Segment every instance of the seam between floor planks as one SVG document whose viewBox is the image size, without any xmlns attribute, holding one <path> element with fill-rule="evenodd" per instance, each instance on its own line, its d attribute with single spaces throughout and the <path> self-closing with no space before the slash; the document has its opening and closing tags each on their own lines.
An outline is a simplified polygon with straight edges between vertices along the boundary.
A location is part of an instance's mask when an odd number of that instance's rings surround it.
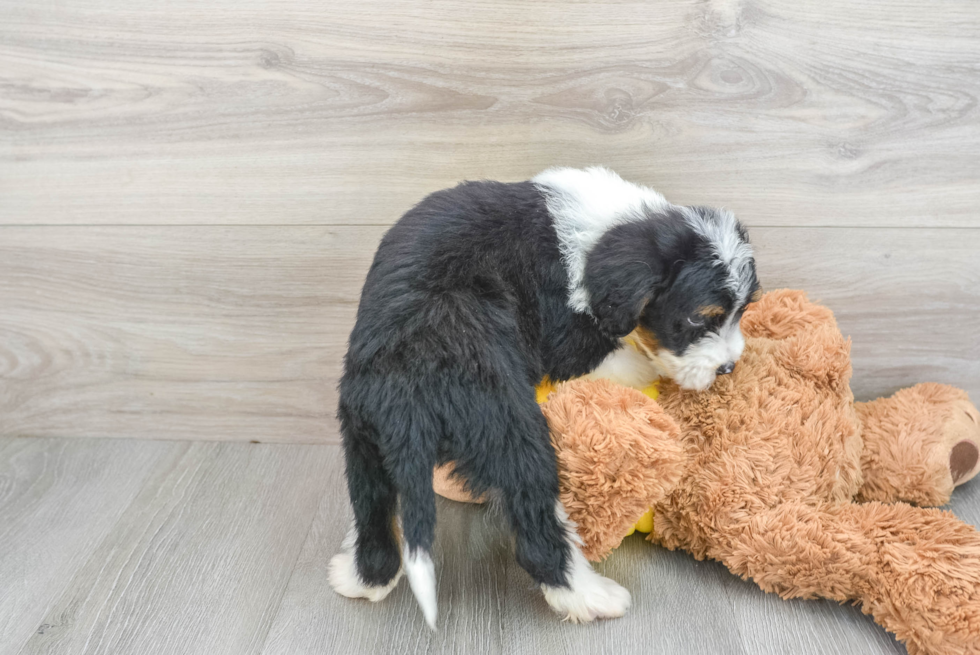
<svg viewBox="0 0 980 655">
<path fill-rule="evenodd" d="M 281 589 L 272 619 L 269 623 L 261 644 L 254 652 L 258 655 L 265 653 L 272 630 L 278 621 L 283 609 L 283 602 L 296 574 L 297 568 L 305 546 L 310 537 L 314 523 L 321 510 L 324 499 L 328 497 L 325 489 L 316 505 L 315 509 L 311 514 L 302 542 L 295 555 L 289 575 Z M 325 449 L 331 445 L 324 445 Z"/>
</svg>

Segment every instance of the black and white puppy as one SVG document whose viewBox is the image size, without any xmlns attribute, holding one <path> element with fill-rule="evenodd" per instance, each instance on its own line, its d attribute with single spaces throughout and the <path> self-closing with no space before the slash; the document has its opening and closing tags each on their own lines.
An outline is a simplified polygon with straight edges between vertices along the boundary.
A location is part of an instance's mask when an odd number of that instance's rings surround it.
<svg viewBox="0 0 980 655">
<path fill-rule="evenodd" d="M 435 576 L 431 555 L 436 516 L 432 474 L 434 465 L 455 460 L 457 473 L 476 496 L 493 489 L 499 495 L 515 532 L 517 561 L 541 587 L 552 609 L 573 622 L 623 615 L 631 601 L 626 589 L 594 572 L 579 549 L 575 531 L 558 499 L 558 476 L 547 424 L 535 400 L 534 386 L 545 376 L 557 381 L 591 373 L 632 385 L 666 375 L 684 388 L 707 389 L 717 376 L 731 371 L 744 346 L 738 320 L 758 287 L 753 256 L 744 230 L 729 211 L 673 205 L 651 189 L 626 182 L 610 170 L 558 168 L 522 183 L 470 182 L 432 194 L 403 216 L 382 239 L 364 286 L 340 384 L 339 410 L 348 485 L 355 521 L 342 552 L 331 560 L 330 581 L 337 593 L 377 601 L 388 595 L 404 571 L 428 623 L 433 627 L 437 614 Z"/>
</svg>

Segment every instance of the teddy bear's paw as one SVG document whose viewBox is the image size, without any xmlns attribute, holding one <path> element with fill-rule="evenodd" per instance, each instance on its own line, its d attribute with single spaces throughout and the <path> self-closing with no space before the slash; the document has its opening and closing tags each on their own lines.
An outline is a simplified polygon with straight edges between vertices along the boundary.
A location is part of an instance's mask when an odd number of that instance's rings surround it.
<svg viewBox="0 0 980 655">
<path fill-rule="evenodd" d="M 578 550 L 574 549 L 573 562 L 568 575 L 569 586 L 565 587 L 542 586 L 546 601 L 563 619 L 575 623 L 584 623 L 599 619 L 617 618 L 623 616 L 632 603 L 630 593 L 616 582 L 595 572 Z"/>
<path fill-rule="evenodd" d="M 328 570 L 328 580 L 331 586 L 338 594 L 350 598 L 365 598 L 372 602 L 377 602 L 384 599 L 397 585 L 402 575 L 401 569 L 388 584 L 383 586 L 368 586 L 362 582 L 357 572 L 353 552 L 344 551 L 336 555 L 331 559 Z"/>
</svg>

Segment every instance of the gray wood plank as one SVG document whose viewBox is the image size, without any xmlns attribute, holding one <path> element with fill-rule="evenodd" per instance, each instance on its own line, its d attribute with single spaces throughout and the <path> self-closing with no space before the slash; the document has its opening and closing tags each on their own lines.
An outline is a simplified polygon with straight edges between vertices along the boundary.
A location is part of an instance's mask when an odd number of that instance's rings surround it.
<svg viewBox="0 0 980 655">
<path fill-rule="evenodd" d="M 975 479 L 955 489 L 948 507 L 952 511 L 962 520 L 980 529 L 980 480 Z"/>
<path fill-rule="evenodd" d="M 806 289 L 810 298 L 833 309 L 843 334 L 852 339 L 853 391 L 859 400 L 871 399 L 926 380 L 962 387 L 980 404 L 980 341 L 977 337 L 977 327 L 980 323 L 980 250 L 980 230 L 823 229 L 802 228 L 789 230 L 754 230 L 751 235 L 757 246 L 757 263 L 762 286 Z"/>
<path fill-rule="evenodd" d="M 112 227 L 0 227 L 0 373 L 6 377 L 0 389 L 0 434 L 12 436 L 93 436 L 321 443 L 336 439 L 336 385 L 362 282 L 384 227 L 168 227 L 116 226 Z M 975 337 L 980 314 L 980 229 L 757 228 L 752 231 L 763 286 L 803 288 L 836 311 L 843 332 L 853 338 L 854 389 L 859 398 L 870 398 L 924 380 L 961 385 L 980 402 L 980 341 Z"/>
<path fill-rule="evenodd" d="M 159 442 L 131 442 L 103 440 L 2 439 L 0 443 L 0 652 L 13 653 L 43 625 L 45 616 L 73 575 L 105 538 L 133 501 L 155 464 L 180 446 Z"/>
<path fill-rule="evenodd" d="M 632 594 L 633 606 L 624 618 L 577 626 L 560 622 L 549 609 L 528 575 L 511 560 L 504 604 L 508 611 L 504 628 L 508 652 L 561 654 L 578 652 L 614 655 L 624 652 L 723 654 L 747 653 L 735 619 L 734 608 L 723 591 L 723 579 L 731 574 L 715 562 L 697 562 L 686 553 L 666 551 L 645 541 L 641 534 L 629 538 L 596 569 L 627 587 Z"/>
<path fill-rule="evenodd" d="M 725 571 L 727 577 L 720 587 L 733 607 L 737 626 L 747 652 L 762 655 L 849 655 L 853 653 L 869 654 L 907 654 L 906 647 L 853 605 L 842 605 L 830 600 L 782 600 L 775 594 L 764 594 L 752 581 L 743 581 Z"/>
<path fill-rule="evenodd" d="M 339 447 L 98 440 L 0 440 L 0 542 L 5 554 L 0 560 L 0 650 L 22 655 L 120 653 L 155 655 L 210 653 L 288 655 L 311 653 L 617 653 L 640 650 L 657 653 L 903 653 L 903 648 L 856 608 L 818 601 L 784 601 L 732 576 L 717 562 L 698 562 L 685 553 L 664 551 L 634 535 L 597 568 L 630 588 L 635 602 L 627 618 L 578 627 L 559 622 L 513 559 L 511 541 L 499 510 L 440 501 L 435 557 L 439 584 L 439 632 L 429 632 L 406 583 L 379 605 L 335 596 L 326 580 L 326 565 L 337 550 L 350 520 Z M 977 523 L 980 482 L 957 489 L 951 506 L 965 521 Z"/>
<path fill-rule="evenodd" d="M 165 11 L 149 2 L 27 3 L 0 2 L 0 187 L 4 224 L 151 224 L 388 224 L 423 194 L 467 178 L 525 179 L 548 165 L 605 163 L 640 181 L 655 185 L 675 201 L 729 205 L 753 225 L 975 226 L 980 168 L 980 83 L 974 66 L 980 55 L 980 17 L 972 0 L 889 0 L 870 9 L 846 0 L 802 4 L 791 0 L 574 3 L 380 0 L 320 3 L 216 0 L 203 6 L 188 0 L 169 3 Z"/>
<path fill-rule="evenodd" d="M 216 654 L 242 655 L 259 652 L 304 541 L 337 450 L 312 446 L 276 446 L 245 444 L 186 443 L 156 470 L 140 494 L 80 570 L 64 580 L 64 591 L 44 619 L 44 629 L 34 633 L 21 650 L 22 655 L 47 653 L 175 655 Z"/>
</svg>

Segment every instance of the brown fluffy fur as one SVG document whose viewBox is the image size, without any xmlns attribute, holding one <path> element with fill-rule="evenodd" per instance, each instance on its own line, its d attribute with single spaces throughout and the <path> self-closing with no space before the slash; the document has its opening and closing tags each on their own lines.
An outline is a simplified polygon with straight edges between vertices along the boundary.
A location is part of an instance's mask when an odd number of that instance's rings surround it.
<svg viewBox="0 0 980 655">
<path fill-rule="evenodd" d="M 665 382 L 658 401 L 603 381 L 576 381 L 562 385 L 543 408 L 551 426 L 561 468 L 562 500 L 578 525 L 590 559 L 605 557 L 648 505 L 656 511 L 651 541 L 725 563 L 732 572 L 786 598 L 795 597 L 854 601 L 907 645 L 910 655 L 980 653 L 980 534 L 948 512 L 909 505 L 945 504 L 954 485 L 950 472 L 950 451 L 957 442 L 980 443 L 980 418 L 963 391 L 925 383 L 872 402 L 855 404 L 850 389 L 849 342 L 843 338 L 829 310 L 809 302 L 801 291 L 780 291 L 767 294 L 746 312 L 742 324 L 748 346 L 733 374 L 719 378 L 707 393 L 690 392 Z"/>
</svg>

